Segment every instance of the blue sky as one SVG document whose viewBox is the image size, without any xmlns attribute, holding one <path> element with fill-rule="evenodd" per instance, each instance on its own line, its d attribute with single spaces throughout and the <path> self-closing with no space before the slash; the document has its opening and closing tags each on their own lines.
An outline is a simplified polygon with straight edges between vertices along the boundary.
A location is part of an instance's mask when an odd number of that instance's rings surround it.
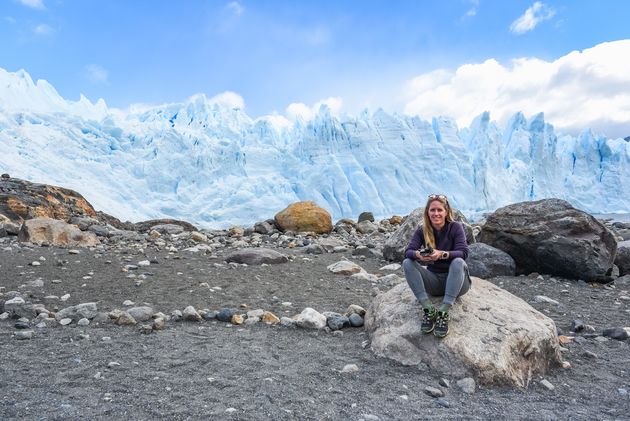
<svg viewBox="0 0 630 421">
<path fill-rule="evenodd" d="M 558 102 L 575 102 L 568 98 L 551 100 L 547 97 L 526 102 L 510 101 L 515 89 L 504 91 L 500 98 L 474 105 L 486 96 L 485 92 L 469 98 L 465 111 L 452 104 L 471 90 L 456 76 L 472 66 L 473 71 L 498 76 L 508 74 L 514 86 L 515 60 L 528 58 L 528 67 L 538 59 L 549 64 L 549 73 L 570 66 L 558 60 L 575 50 L 591 49 L 605 42 L 630 39 L 630 0 L 507 1 L 503 0 L 399 1 L 211 1 L 189 0 L 178 2 L 154 0 L 0 0 L 0 67 L 12 72 L 23 68 L 35 79 L 47 79 L 66 99 L 77 100 L 81 92 L 93 101 L 102 97 L 109 106 L 123 108 L 135 103 L 157 104 L 182 101 L 194 94 L 203 93 L 210 97 L 229 91 L 243 98 L 245 111 L 251 116 L 304 110 L 333 97 L 341 110 L 355 114 L 364 108 L 422 114 L 425 118 L 440 114 L 452 115 L 464 124 L 487 107 L 500 121 L 521 108 L 530 113 L 537 109 L 557 118 L 567 115 Z M 622 98 L 615 108 L 622 108 L 621 114 L 607 122 L 601 118 L 593 124 L 597 129 L 630 134 L 630 102 Z M 578 61 L 586 74 L 601 55 L 594 54 L 588 64 Z M 625 43 L 608 52 L 609 58 L 628 51 Z M 630 88 L 630 82 L 622 76 L 613 89 Z M 579 124 L 575 119 L 558 124 L 570 130 Z M 536 84 L 535 91 L 549 91 L 549 85 Z M 439 91 L 427 83 L 445 87 Z M 620 67 L 613 59 L 609 67 Z M 451 90 L 443 97 L 440 91 Z"/>
</svg>

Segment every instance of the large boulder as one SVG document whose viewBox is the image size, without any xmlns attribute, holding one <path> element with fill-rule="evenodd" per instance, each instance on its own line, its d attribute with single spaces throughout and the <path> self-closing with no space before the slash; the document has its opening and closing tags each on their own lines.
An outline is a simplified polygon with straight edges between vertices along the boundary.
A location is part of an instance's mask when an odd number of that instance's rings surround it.
<svg viewBox="0 0 630 421">
<path fill-rule="evenodd" d="M 390 358 L 406 365 L 426 364 L 432 369 L 446 376 L 459 377 L 476 377 L 480 383 L 491 385 L 509 385 L 521 388 L 527 387 L 533 376 L 542 375 L 561 362 L 558 339 L 554 322 L 519 298 L 480 278 L 473 278 L 471 290 L 459 299 L 450 311 L 451 318 L 449 335 L 442 339 L 421 333 L 420 326 L 419 307 L 412 292 L 406 284 L 397 285 L 385 293 L 378 295 L 368 307 L 365 320 L 365 328 L 371 340 L 371 348 L 379 356 Z"/>
<path fill-rule="evenodd" d="M 622 276 L 630 274 L 630 240 L 626 240 L 618 243 L 617 254 L 614 262 L 619 268 L 619 276 Z"/>
<path fill-rule="evenodd" d="M 318 234 L 329 233 L 333 230 L 332 219 L 330 213 L 324 209 L 318 206 L 313 201 L 303 201 L 291 204 L 286 208 L 275 215 L 274 220 L 277 227 L 282 231 L 305 232 L 314 232 Z"/>
<path fill-rule="evenodd" d="M 80 194 L 70 189 L 49 185 L 32 183 L 28 181 L 9 177 L 1 177 L 0 182 L 0 215 L 2 220 L 8 220 L 20 224 L 29 219 L 41 217 L 46 217 L 66 221 L 77 215 L 96 216 L 96 212 L 90 203 Z"/>
<path fill-rule="evenodd" d="M 605 226 L 592 216 L 571 206 L 568 202 L 558 199 L 546 199 L 537 201 L 516 203 L 499 209 L 488 216 L 482 231 L 480 241 L 491 245 L 506 252 L 515 259 L 517 273 L 525 273 L 537 272 L 590 281 L 608 281 L 616 252 L 617 244 L 613 235 Z"/>
<path fill-rule="evenodd" d="M 19 241 L 39 244 L 46 243 L 50 245 L 78 247 L 91 247 L 101 243 L 93 232 L 82 231 L 77 227 L 62 221 L 49 218 L 34 218 L 24 222 L 18 236 Z"/>
<path fill-rule="evenodd" d="M 198 231 L 197 227 L 185 221 L 178 220 L 172 219 L 157 219 L 153 220 L 144 221 L 133 224 L 134 230 L 141 232 L 147 232 L 153 229 L 157 226 L 176 225 L 182 228 L 184 228 L 177 233 L 184 231 L 184 230 L 190 232 L 194 231 Z"/>
<path fill-rule="evenodd" d="M 469 255 L 466 261 L 470 275 L 486 279 L 498 276 L 515 276 L 515 263 L 513 258 L 508 254 L 503 251 L 484 243 L 474 243 L 469 246 Z"/>
<path fill-rule="evenodd" d="M 387 240 L 383 248 L 383 256 L 390 261 L 402 261 L 404 258 L 404 252 L 412 237 L 417 228 L 423 224 L 423 217 L 424 207 L 419 207 L 412 212 L 392 235 Z M 475 238 L 473 233 L 473 229 L 468 223 L 464 215 L 459 210 L 453 210 L 455 220 L 463 224 L 468 243 L 471 244 L 475 242 Z"/>
<path fill-rule="evenodd" d="M 250 248 L 246 249 L 238 250 L 229 254 L 225 259 L 228 263 L 232 262 L 251 265 L 260 265 L 264 263 L 269 264 L 276 264 L 285 263 L 289 260 L 287 256 L 271 249 L 263 248 Z"/>
</svg>

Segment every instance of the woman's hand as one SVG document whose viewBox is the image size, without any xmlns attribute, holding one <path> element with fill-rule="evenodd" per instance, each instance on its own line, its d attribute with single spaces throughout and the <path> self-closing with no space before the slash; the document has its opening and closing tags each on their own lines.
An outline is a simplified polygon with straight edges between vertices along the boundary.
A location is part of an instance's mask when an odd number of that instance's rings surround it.
<svg viewBox="0 0 630 421">
<path fill-rule="evenodd" d="M 442 252 L 443 251 L 435 250 L 432 254 L 428 255 L 423 255 L 418 251 L 415 252 L 415 256 L 417 260 L 419 260 L 423 262 L 432 262 L 440 259 Z"/>
</svg>

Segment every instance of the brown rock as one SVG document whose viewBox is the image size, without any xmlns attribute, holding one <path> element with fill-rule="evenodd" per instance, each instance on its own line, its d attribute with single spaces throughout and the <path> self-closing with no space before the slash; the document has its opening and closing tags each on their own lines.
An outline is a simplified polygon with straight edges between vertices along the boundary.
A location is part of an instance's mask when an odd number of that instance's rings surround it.
<svg viewBox="0 0 630 421">
<path fill-rule="evenodd" d="M 313 201 L 302 201 L 290 205 L 279 213 L 275 215 L 274 219 L 277 226 L 283 231 L 290 231 L 299 232 L 312 231 L 319 234 L 326 233 L 330 233 L 333 229 L 331 216 L 329 212 L 318 206 Z"/>
<path fill-rule="evenodd" d="M 231 323 L 237 325 L 241 325 L 244 323 L 244 319 L 243 315 L 239 314 L 234 314 L 231 319 Z"/>
<path fill-rule="evenodd" d="M 21 224 L 26 220 L 39 217 L 45 217 L 67 221 L 73 216 L 81 215 L 96 216 L 96 212 L 90 203 L 78 193 L 70 189 L 44 184 L 38 184 L 15 178 L 1 178 L 0 183 L 0 214 L 13 222 Z"/>
<path fill-rule="evenodd" d="M 101 243 L 94 233 L 80 230 L 75 226 L 62 221 L 44 217 L 42 218 L 36 218 L 25 221 L 18 235 L 19 241 L 39 244 L 46 243 L 59 246 L 86 247 L 91 247 Z"/>
<path fill-rule="evenodd" d="M 280 323 L 280 319 L 275 315 L 269 311 L 265 311 L 263 314 L 262 319 L 263 322 L 269 324 L 276 324 Z"/>
<path fill-rule="evenodd" d="M 390 218 L 389 219 L 389 223 L 392 225 L 399 225 L 401 224 L 403 219 L 402 216 L 395 215 Z"/>
<path fill-rule="evenodd" d="M 124 310 L 120 315 L 116 321 L 116 325 L 117 324 L 121 326 L 127 326 L 136 325 L 137 323 L 135 319 L 128 313 Z"/>
</svg>

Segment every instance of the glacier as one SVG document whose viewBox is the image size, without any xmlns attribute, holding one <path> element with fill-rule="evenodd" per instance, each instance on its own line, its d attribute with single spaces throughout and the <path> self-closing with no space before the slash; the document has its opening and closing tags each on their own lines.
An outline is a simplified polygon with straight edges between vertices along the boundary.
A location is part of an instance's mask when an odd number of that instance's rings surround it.
<svg viewBox="0 0 630 421">
<path fill-rule="evenodd" d="M 200 93 L 181 103 L 131 108 L 127 110 L 109 109 L 102 99 L 93 104 L 82 95 L 78 101 L 64 100 L 46 80 L 33 81 L 25 70 L 12 73 L 0 68 L 0 172 L 35 182 L 54 184 L 77 190 L 98 209 L 130 221 L 167 217 L 187 220 L 207 228 L 224 228 L 231 225 L 249 225 L 271 217 L 292 202 L 311 199 L 332 213 L 333 219 L 357 217 L 362 211 L 372 211 L 377 218 L 404 215 L 424 204 L 428 193 L 446 193 L 453 205 L 472 219 L 509 203 L 553 197 L 561 198 L 590 213 L 630 213 L 630 142 L 623 139 L 612 139 L 585 129 L 579 136 L 557 133 L 541 113 L 529 118 L 517 112 L 503 128 L 491 119 L 489 112 L 483 112 L 466 128 L 459 128 L 451 117 L 434 117 L 429 121 L 413 116 L 364 111 L 360 116 L 334 115 L 323 105 L 312 119 L 290 121 L 276 114 L 252 119 L 243 110 L 216 103 Z"/>
</svg>

